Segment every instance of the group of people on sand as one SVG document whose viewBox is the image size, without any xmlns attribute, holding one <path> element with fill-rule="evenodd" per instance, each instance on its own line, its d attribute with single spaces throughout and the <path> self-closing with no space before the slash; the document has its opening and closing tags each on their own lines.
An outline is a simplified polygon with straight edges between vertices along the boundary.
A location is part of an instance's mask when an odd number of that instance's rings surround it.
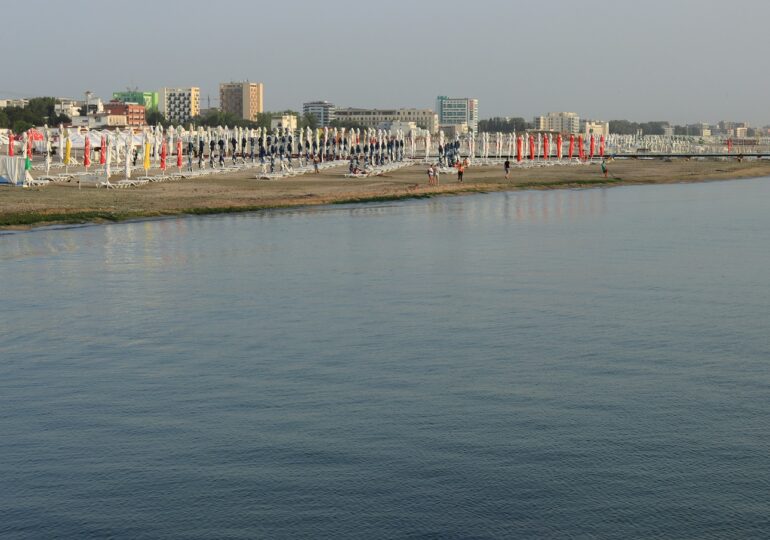
<svg viewBox="0 0 770 540">
<path fill-rule="evenodd" d="M 434 186 L 438 186 L 440 182 L 440 163 L 436 163 L 429 166 L 427 170 L 428 180 L 428 185 Z M 457 181 L 462 184 L 463 181 L 463 177 L 465 169 L 468 166 L 469 162 L 467 158 L 463 159 L 458 159 L 453 166 L 457 171 Z"/>
</svg>

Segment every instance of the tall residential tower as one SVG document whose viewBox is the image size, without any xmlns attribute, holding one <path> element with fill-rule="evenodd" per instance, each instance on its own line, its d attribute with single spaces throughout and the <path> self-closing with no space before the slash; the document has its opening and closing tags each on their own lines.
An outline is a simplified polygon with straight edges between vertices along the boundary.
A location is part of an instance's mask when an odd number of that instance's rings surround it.
<svg viewBox="0 0 770 540">
<path fill-rule="evenodd" d="M 257 114 L 264 112 L 263 105 L 263 101 L 264 87 L 263 83 L 253 83 L 247 81 L 243 82 L 238 82 L 220 83 L 219 87 L 220 95 L 220 107 L 223 112 L 230 113 L 238 117 L 252 122 L 257 120 Z"/>
</svg>

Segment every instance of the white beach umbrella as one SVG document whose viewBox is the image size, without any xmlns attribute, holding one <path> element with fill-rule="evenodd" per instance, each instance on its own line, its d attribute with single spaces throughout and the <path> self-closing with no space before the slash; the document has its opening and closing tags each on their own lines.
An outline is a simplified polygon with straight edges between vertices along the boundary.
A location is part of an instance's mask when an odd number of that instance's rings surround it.
<svg viewBox="0 0 770 540">
<path fill-rule="evenodd" d="M 131 127 L 128 127 L 127 129 L 125 141 L 125 178 L 130 180 L 131 176 L 131 165 L 133 145 L 133 131 Z"/>
<path fill-rule="evenodd" d="M 105 174 L 108 182 L 111 175 L 111 162 L 113 151 L 113 137 L 108 133 L 105 135 L 106 139 L 106 151 L 105 170 Z"/>
<path fill-rule="evenodd" d="M 44 142 L 45 160 L 46 174 L 50 174 L 51 158 L 51 149 L 52 151 L 51 143 L 51 139 L 50 130 L 47 124 L 44 127 Z"/>
<path fill-rule="evenodd" d="M 59 129 L 58 154 L 59 154 L 60 163 L 64 165 L 65 141 L 65 131 L 63 126 L 60 122 Z"/>
</svg>

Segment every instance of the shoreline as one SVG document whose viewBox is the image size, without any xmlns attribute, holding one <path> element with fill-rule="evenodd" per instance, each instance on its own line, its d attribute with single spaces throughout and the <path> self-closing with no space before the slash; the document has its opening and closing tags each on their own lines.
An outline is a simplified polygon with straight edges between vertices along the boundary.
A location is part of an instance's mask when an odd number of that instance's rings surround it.
<svg viewBox="0 0 770 540">
<path fill-rule="evenodd" d="M 609 178 L 602 177 L 597 163 L 588 165 L 558 165 L 530 168 L 512 168 L 510 180 L 504 180 L 502 167 L 471 166 L 466 173 L 467 182 L 460 185 L 452 175 L 442 175 L 442 186 L 428 186 L 423 165 L 415 165 L 380 176 L 361 179 L 345 179 L 343 168 L 327 170 L 322 173 L 275 180 L 255 180 L 253 171 L 158 183 L 125 190 L 109 190 L 87 187 L 80 190 L 73 184 L 56 184 L 38 188 L 0 187 L 0 230 L 26 230 L 44 226 L 110 223 L 147 219 L 235 213 L 336 204 L 357 204 L 507 191 L 576 189 L 732 180 L 770 176 L 770 161 L 686 161 L 658 162 L 627 160 L 609 163 Z"/>
</svg>

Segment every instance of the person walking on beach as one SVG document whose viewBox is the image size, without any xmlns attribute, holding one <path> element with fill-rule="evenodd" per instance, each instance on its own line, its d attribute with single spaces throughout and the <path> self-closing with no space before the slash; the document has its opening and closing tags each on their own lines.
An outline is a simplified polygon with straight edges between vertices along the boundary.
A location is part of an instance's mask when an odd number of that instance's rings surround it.
<svg viewBox="0 0 770 540">
<path fill-rule="evenodd" d="M 314 172 L 315 174 L 319 174 L 319 159 L 317 155 L 315 154 L 314 153 L 313 160 Z"/>
<path fill-rule="evenodd" d="M 506 158 L 506 161 L 504 162 L 505 178 L 506 180 L 509 179 L 510 167 L 510 158 Z"/>
<path fill-rule="evenodd" d="M 603 158 L 601 162 L 601 168 L 603 175 L 605 179 L 608 178 L 608 170 L 606 162 L 606 159 Z"/>
<path fill-rule="evenodd" d="M 432 165 L 429 165 L 428 170 L 427 168 L 428 184 L 430 186 L 434 185 L 434 169 Z"/>
<path fill-rule="evenodd" d="M 463 175 L 465 167 L 465 163 L 461 161 L 457 161 L 459 162 L 456 164 L 457 170 L 457 178 L 458 182 L 463 183 Z"/>
<path fill-rule="evenodd" d="M 435 164 L 433 168 L 434 170 L 434 185 L 438 186 L 440 183 L 440 168 L 439 163 Z"/>
</svg>

